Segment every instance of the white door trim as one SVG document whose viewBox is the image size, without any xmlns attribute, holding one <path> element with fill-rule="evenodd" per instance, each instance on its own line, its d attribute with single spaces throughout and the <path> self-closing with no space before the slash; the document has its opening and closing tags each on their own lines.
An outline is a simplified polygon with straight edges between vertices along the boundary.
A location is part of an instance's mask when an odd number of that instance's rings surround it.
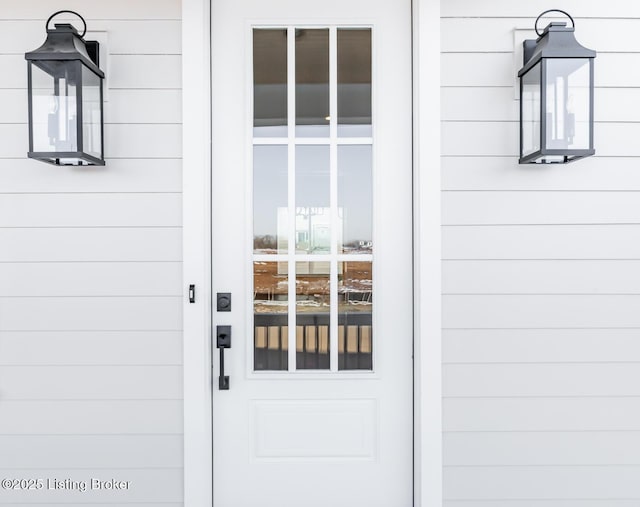
<svg viewBox="0 0 640 507">
<path fill-rule="evenodd" d="M 442 505 L 442 432 L 441 287 L 441 223 L 440 138 L 440 0 L 413 0 L 413 65 L 414 159 L 413 166 L 414 182 L 414 273 L 415 287 L 414 306 L 415 310 L 414 347 L 414 473 L 415 507 L 436 507 Z"/>
<path fill-rule="evenodd" d="M 184 502 L 186 507 L 210 507 L 212 500 L 211 335 L 210 238 L 210 135 L 211 129 L 210 0 L 182 0 L 183 144 L 183 217 L 184 443 Z M 413 0 L 414 94 L 414 191 L 415 347 L 414 406 L 415 418 L 415 507 L 437 507 L 442 505 L 441 316 L 440 155 L 440 0 Z M 188 303 L 188 287 L 192 283 L 196 288 L 196 302 Z"/>
<path fill-rule="evenodd" d="M 210 262 L 211 257 L 210 238 L 210 169 L 211 149 L 210 51 L 211 43 L 210 16 L 210 0 L 182 0 L 182 75 L 183 151 L 183 336 L 184 404 L 184 505 L 191 507 L 212 506 L 212 449 L 210 324 L 211 320 Z M 195 303 L 189 303 L 187 287 L 191 284 L 195 284 Z"/>
</svg>

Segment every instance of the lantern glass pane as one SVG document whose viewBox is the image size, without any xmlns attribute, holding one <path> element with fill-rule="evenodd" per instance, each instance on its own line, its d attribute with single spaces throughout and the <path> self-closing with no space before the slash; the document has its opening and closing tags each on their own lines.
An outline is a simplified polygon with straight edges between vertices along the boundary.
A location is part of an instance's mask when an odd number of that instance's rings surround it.
<svg viewBox="0 0 640 507">
<path fill-rule="evenodd" d="M 547 59 L 546 85 L 546 149 L 582 150 L 590 148 L 590 70 L 589 59 L 585 58 L 574 59 L 562 58 Z"/>
<path fill-rule="evenodd" d="M 94 73 L 86 67 L 82 66 L 82 116 L 83 150 L 84 152 L 97 158 L 102 158 L 102 135 L 101 126 L 102 122 L 101 97 L 101 79 Z"/>
<path fill-rule="evenodd" d="M 77 99 L 76 92 L 77 74 L 75 65 L 67 62 L 42 62 L 42 68 L 37 64 L 32 64 L 32 110 L 33 152 L 77 152 Z"/>
<path fill-rule="evenodd" d="M 521 103 L 521 125 L 522 147 L 522 157 L 540 150 L 540 104 L 541 94 L 540 69 L 541 65 L 538 63 L 522 76 Z"/>
</svg>

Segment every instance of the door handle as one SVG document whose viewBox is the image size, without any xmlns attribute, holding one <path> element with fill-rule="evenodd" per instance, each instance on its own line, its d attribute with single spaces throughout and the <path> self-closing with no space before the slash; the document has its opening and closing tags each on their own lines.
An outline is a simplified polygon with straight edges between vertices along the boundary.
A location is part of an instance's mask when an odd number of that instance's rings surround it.
<svg viewBox="0 0 640 507">
<path fill-rule="evenodd" d="M 229 376 L 224 374 L 224 350 L 227 348 L 231 348 L 231 326 L 227 325 L 216 326 L 216 346 L 219 350 L 220 363 L 219 390 L 229 390 Z"/>
</svg>

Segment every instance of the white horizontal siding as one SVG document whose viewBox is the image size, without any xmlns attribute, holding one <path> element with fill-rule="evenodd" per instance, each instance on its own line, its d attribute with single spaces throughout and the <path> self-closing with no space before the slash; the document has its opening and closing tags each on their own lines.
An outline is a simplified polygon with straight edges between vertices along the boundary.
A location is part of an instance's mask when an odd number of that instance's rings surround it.
<svg viewBox="0 0 640 507">
<path fill-rule="evenodd" d="M 639 329 L 476 329 L 458 329 L 443 331 L 443 363 L 559 363 L 636 362 L 640 361 L 640 334 Z"/>
<path fill-rule="evenodd" d="M 135 227 L 131 228 L 13 228 L 0 229 L 0 262 L 75 262 L 144 261 L 150 262 L 157 261 L 169 262 L 182 260 L 181 228 L 147 228 Z"/>
<path fill-rule="evenodd" d="M 165 124 L 151 124 L 147 125 L 135 124 L 122 124 L 114 125 L 105 125 L 105 158 L 181 158 L 182 148 L 182 130 L 181 125 Z M 107 148 L 107 143 L 111 143 L 112 149 Z"/>
<path fill-rule="evenodd" d="M 588 431 L 635 432 L 640 426 L 640 397 L 523 397 L 501 398 L 444 398 L 443 405 L 445 432 L 512 432 L 516 431 L 545 432 L 549 431 L 576 432 Z"/>
<path fill-rule="evenodd" d="M 181 88 L 181 57 L 177 55 L 111 55 L 110 68 L 109 87 L 115 89 L 121 88 L 128 89 L 146 88 L 153 89 L 171 88 L 176 89 Z"/>
<path fill-rule="evenodd" d="M 442 265 L 443 273 L 443 293 L 448 294 L 634 294 L 640 294 L 640 261 L 634 260 L 556 261 L 548 260 L 504 261 L 444 261 Z"/>
<path fill-rule="evenodd" d="M 0 435 L 75 435 L 114 434 L 180 434 L 183 429 L 182 401 L 178 400 L 114 400 L 98 401 L 80 400 L 30 401 L 0 401 Z"/>
<path fill-rule="evenodd" d="M 479 191 L 470 193 L 462 192 L 447 192 L 442 195 L 442 225 L 549 224 L 614 224 L 619 223 L 640 224 L 640 192 L 605 192 L 599 191 L 583 192 L 484 192 Z"/>
<path fill-rule="evenodd" d="M 49 165 L 21 158 L 8 160 L 0 159 L 0 193 L 62 193 L 66 194 L 78 192 L 106 193 L 141 192 L 181 192 L 182 187 L 181 176 L 182 161 L 178 159 L 163 159 L 109 160 L 106 167 L 59 168 L 54 169 Z"/>
<path fill-rule="evenodd" d="M 0 465 L 2 477 L 117 478 L 133 481 L 130 491 L 89 493 L 42 491 L 34 494 L 0 491 L 0 504 L 15 505 L 181 505 L 183 485 L 182 337 L 181 150 L 181 6 L 179 0 L 116 0 L 101 3 L 71 0 L 63 8 L 78 10 L 88 22 L 87 38 L 106 31 L 106 101 L 104 105 L 106 167 L 55 167 L 26 159 L 27 139 L 26 63 L 24 53 L 37 47 L 44 39 L 44 21 L 55 10 L 49 0 L 14 2 L 0 14 L 0 152 Z M 78 22 L 66 15 L 57 20 Z"/>
<path fill-rule="evenodd" d="M 442 189 L 447 190 L 526 190 L 530 191 L 579 190 L 605 191 L 616 190 L 627 191 L 640 189 L 640 173 L 637 169 L 639 159 L 632 157 L 604 157 L 596 156 L 581 160 L 577 163 L 568 164 L 560 169 L 556 166 L 548 167 L 517 165 L 517 154 L 507 157 L 479 157 L 449 156 L 441 159 L 442 174 Z"/>
<path fill-rule="evenodd" d="M 452 226 L 443 228 L 443 256 L 444 260 L 455 259 L 635 259 L 640 259 L 640 245 L 637 240 L 640 229 L 640 225 L 561 225 L 553 226 L 535 225 L 523 226 L 519 225 L 473 226 Z"/>
<path fill-rule="evenodd" d="M 0 310 L 0 331 L 72 331 L 76 330 L 103 331 L 130 330 L 136 331 L 171 330 L 180 330 L 182 326 L 182 312 L 181 297 L 66 297 L 62 298 L 40 297 L 21 297 L 19 298 L 3 298 Z"/>
<path fill-rule="evenodd" d="M 0 456 L 0 469 L 74 469 L 81 465 L 90 468 L 174 468 L 182 466 L 183 441 L 181 435 L 93 435 L 53 436 L 49 435 L 31 436 L 0 436 L 0 447 L 4 451 Z"/>
<path fill-rule="evenodd" d="M 443 443 L 445 450 L 445 466 L 510 466 L 575 465 L 580 466 L 601 465 L 640 465 L 640 431 L 632 432 L 558 432 L 466 433 L 448 433 L 444 435 Z"/>
<path fill-rule="evenodd" d="M 444 469 L 444 497 L 448 499 L 484 499 L 493 500 L 530 498 L 537 499 L 573 499 L 580 498 L 625 499 L 640 497 L 640 466 L 609 466 L 575 467 L 544 466 L 539 467 L 461 467 Z"/>
<path fill-rule="evenodd" d="M 142 123 L 180 124 L 182 120 L 182 90 L 168 89 L 112 89 L 109 93 L 110 100 L 108 108 L 105 112 L 105 123 L 109 124 Z"/>
<path fill-rule="evenodd" d="M 88 31 L 85 38 L 91 41 L 93 32 L 108 32 L 108 54 L 181 54 L 181 23 L 179 19 L 167 20 L 153 20 L 149 15 L 147 19 L 129 19 L 125 20 L 87 19 Z M 36 48 L 43 41 L 45 36 L 43 19 L 24 20 L 0 19 L 0 54 L 14 54 L 21 55 Z M 61 14 L 55 18 L 55 23 L 69 22 L 73 24 L 78 23 L 78 17 Z M 11 6 L 11 14 L 16 12 L 15 7 Z M 85 7 L 78 12 L 87 11 Z"/>
<path fill-rule="evenodd" d="M 182 223 L 182 199 L 180 193 L 148 193 L 102 194 L 84 193 L 86 194 L 0 194 L 0 227 L 98 227 L 113 226 L 147 227 L 162 226 L 179 227 Z"/>
<path fill-rule="evenodd" d="M 0 369 L 0 386 L 2 386 L 3 400 L 62 400 L 157 399 L 182 399 L 182 366 L 141 366 L 137 365 L 125 366 L 104 365 L 76 366 L 32 366 L 18 365 L 14 367 L 4 366 Z"/>
<path fill-rule="evenodd" d="M 639 264 L 640 175 L 638 171 L 640 110 L 634 106 L 640 99 L 640 45 L 635 35 L 640 27 L 640 9 L 622 0 L 602 3 L 571 0 L 560 6 L 545 1 L 535 4 L 496 0 L 486 2 L 442 1 L 442 82 L 443 278 L 444 506 L 453 507 L 612 507 L 640 505 L 640 463 L 637 457 L 640 440 L 640 391 L 636 388 L 640 355 L 640 321 L 637 317 L 640 293 Z M 534 18 L 543 10 L 560 7 L 575 16 L 577 40 L 599 52 L 595 62 L 595 157 L 564 166 L 521 166 L 517 164 L 519 107 L 516 72 L 523 65 L 515 39 L 532 38 Z"/>
<path fill-rule="evenodd" d="M 0 331 L 0 366 L 17 365 L 33 366 L 38 365 L 170 365 L 178 366 L 182 364 L 182 336 L 180 331 L 82 331 Z"/>
<path fill-rule="evenodd" d="M 621 328 L 640 327 L 640 295 L 457 295 L 443 297 L 443 328 L 612 328 Z"/>
<path fill-rule="evenodd" d="M 515 364 L 446 364 L 443 369 L 444 397 L 535 397 L 570 396 L 640 396 L 640 363 L 631 363 L 595 363 L 591 364 L 569 363 L 543 364 L 525 363 Z"/>
<path fill-rule="evenodd" d="M 45 263 L 0 263 L 0 297 L 30 297 L 109 296 L 180 296 L 182 292 L 182 265 L 178 262 L 156 262 L 152 263 L 130 262 L 75 263 L 71 262 Z"/>
</svg>

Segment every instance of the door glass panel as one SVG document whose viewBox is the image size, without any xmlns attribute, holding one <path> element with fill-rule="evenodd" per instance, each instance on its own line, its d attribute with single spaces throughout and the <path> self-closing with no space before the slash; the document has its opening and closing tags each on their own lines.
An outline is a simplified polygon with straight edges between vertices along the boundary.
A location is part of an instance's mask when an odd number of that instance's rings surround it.
<svg viewBox="0 0 640 507">
<path fill-rule="evenodd" d="M 255 137 L 287 137 L 287 29 L 253 29 L 253 66 L 254 88 L 253 92 L 254 106 L 254 127 L 253 132 Z"/>
<path fill-rule="evenodd" d="M 288 370 L 288 283 L 286 263 L 268 262 L 254 262 L 254 370 Z"/>
<path fill-rule="evenodd" d="M 297 369 L 329 369 L 330 365 L 330 262 L 296 262 L 296 361 Z"/>
<path fill-rule="evenodd" d="M 323 145 L 317 146 L 303 145 L 296 147 L 296 155 L 295 159 L 296 167 L 296 201 L 296 253 L 328 254 L 330 250 L 331 229 L 330 196 L 330 171 L 329 146 Z"/>
<path fill-rule="evenodd" d="M 371 29 L 337 29 L 337 90 L 338 112 L 338 135 L 342 137 L 368 137 L 372 136 L 371 101 L 372 97 L 371 92 L 372 59 L 371 46 Z"/>
<path fill-rule="evenodd" d="M 256 145 L 253 149 L 253 235 L 254 253 L 264 254 L 287 253 L 287 225 L 288 215 L 286 211 L 288 203 L 288 179 L 287 146 L 277 145 Z"/>
<path fill-rule="evenodd" d="M 372 253 L 372 154 L 371 145 L 346 145 L 338 147 L 338 211 L 340 215 L 342 227 L 342 234 L 340 248 L 341 252 L 350 254 L 365 253 Z"/>
<path fill-rule="evenodd" d="M 356 370 L 361 369 L 368 370 L 372 369 L 372 349 L 373 345 L 372 326 L 372 265 L 371 261 L 355 262 L 349 262 L 339 263 L 338 286 L 339 309 L 338 322 L 338 370 Z"/>
<path fill-rule="evenodd" d="M 371 121 L 371 29 L 334 27 L 318 29 L 289 28 L 254 31 L 254 86 L 263 88 L 254 92 L 253 190 L 254 371 L 315 371 L 373 370 L 373 340 L 372 317 L 373 193 Z M 288 124 L 286 104 L 295 104 L 295 125 Z M 256 47 L 263 40 L 268 49 Z M 286 87 L 287 68 L 292 70 Z M 274 60 L 274 70 L 270 69 L 269 59 Z M 276 81 L 283 86 L 269 88 Z M 291 42 L 287 53 L 287 33 Z M 337 94 L 330 101 L 330 90 Z"/>
<path fill-rule="evenodd" d="M 295 94 L 296 112 L 296 136 L 303 137 L 327 137 L 329 133 L 330 108 L 329 101 L 329 29 L 295 29 L 295 40 L 296 90 Z"/>
</svg>

